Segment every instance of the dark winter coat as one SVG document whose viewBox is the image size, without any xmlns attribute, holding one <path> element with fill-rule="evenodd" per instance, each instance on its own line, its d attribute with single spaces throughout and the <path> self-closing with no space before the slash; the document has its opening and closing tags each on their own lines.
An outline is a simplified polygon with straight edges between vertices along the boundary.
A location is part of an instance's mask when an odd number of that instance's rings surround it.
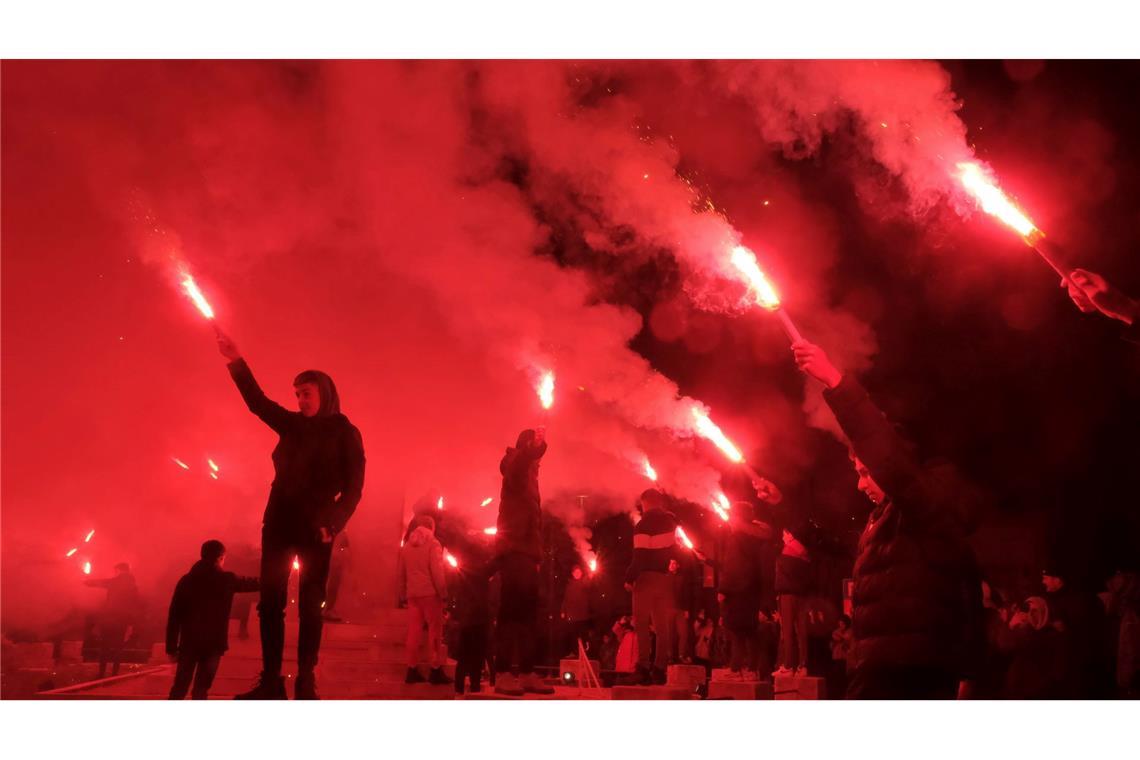
<svg viewBox="0 0 1140 760">
<path fill-rule="evenodd" d="M 365 458 L 360 431 L 340 412 L 306 417 L 299 412 L 288 410 L 266 397 L 242 358 L 227 365 L 232 377 L 249 409 L 280 436 L 272 455 L 275 473 L 264 517 L 265 530 L 295 540 L 315 540 L 322 526 L 334 535 L 344 528 L 360 500 L 364 482 Z"/>
<path fill-rule="evenodd" d="M 589 620 L 590 616 L 589 586 L 585 578 L 576 581 L 572 576 L 568 580 L 564 592 L 562 604 L 562 613 L 568 622 L 579 622 Z"/>
<path fill-rule="evenodd" d="M 910 449 L 855 379 L 846 375 L 838 386 L 823 393 L 855 452 L 888 498 L 874 509 L 859 540 L 853 575 L 853 667 L 926 667 L 939 669 L 962 678 L 973 678 L 984 648 L 980 572 L 965 538 L 974 523 L 969 490 L 941 470 L 921 467 Z"/>
<path fill-rule="evenodd" d="M 676 535 L 678 523 L 674 514 L 662 508 L 652 508 L 645 511 L 641 519 L 634 528 L 632 560 L 625 577 L 625 583 L 634 584 L 642 572 L 669 573 L 669 562 L 679 559 Z"/>
<path fill-rule="evenodd" d="M 535 446 L 533 431 L 525 431 L 520 436 L 516 447 L 508 448 L 500 463 L 502 482 L 496 534 L 497 551 L 501 554 L 518 553 L 540 560 L 542 553 L 541 520 L 541 501 L 538 479 L 539 461 L 548 448 L 545 442 Z"/>
<path fill-rule="evenodd" d="M 202 656 L 223 654 L 228 648 L 228 624 L 234 593 L 259 591 L 259 579 L 240 576 L 221 569 L 211 562 L 200 559 L 176 585 L 169 610 L 166 637 L 166 650 L 168 654 L 189 653 Z"/>
<path fill-rule="evenodd" d="M 140 612 L 141 599 L 133 573 L 125 572 L 106 579 L 91 579 L 86 581 L 87 586 L 102 588 L 107 591 L 105 603 L 99 614 L 101 624 L 114 627 L 126 627 L 134 624 Z"/>
<path fill-rule="evenodd" d="M 721 567 L 719 591 L 726 595 L 747 593 L 756 595 L 758 606 L 763 584 L 763 564 L 762 559 L 767 543 L 772 537 L 772 528 L 765 523 L 750 521 L 734 521 L 731 525 L 731 532 L 725 541 Z"/>
<path fill-rule="evenodd" d="M 774 590 L 777 595 L 783 594 L 805 596 L 813 592 L 814 575 L 811 563 L 806 559 L 786 554 L 780 554 L 777 558 L 775 564 L 775 571 Z"/>
</svg>

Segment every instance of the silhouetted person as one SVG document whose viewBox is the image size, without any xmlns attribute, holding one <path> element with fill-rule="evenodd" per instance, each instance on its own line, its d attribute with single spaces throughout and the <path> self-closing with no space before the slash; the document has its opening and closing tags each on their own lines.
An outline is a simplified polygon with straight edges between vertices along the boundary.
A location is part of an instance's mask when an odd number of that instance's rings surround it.
<svg viewBox="0 0 1140 760">
<path fill-rule="evenodd" d="M 969 490 L 950 478 L 946 468 L 923 467 L 912 450 L 852 376 L 840 374 L 820 347 L 801 340 L 792 346 L 800 370 L 825 384 L 824 397 L 850 442 L 859 488 L 875 504 L 860 538 L 853 573 L 853 673 L 847 690 L 850 698 L 891 699 L 950 698 L 966 693 L 981 662 L 984 645 L 980 573 L 966 538 L 973 522 Z"/>
<path fill-rule="evenodd" d="M 401 602 L 406 602 L 409 612 L 405 651 L 407 667 L 405 683 L 412 684 L 425 682 L 417 668 L 424 626 L 428 628 L 428 646 L 431 671 L 428 681 L 433 684 L 451 683 L 442 670 L 444 610 L 447 594 L 442 545 L 434 535 L 435 523 L 429 515 L 419 515 L 413 518 L 414 527 L 399 554 L 397 569 L 399 596 Z"/>
<path fill-rule="evenodd" d="M 99 663 L 99 678 L 105 677 L 108 663 L 112 664 L 112 675 L 118 675 L 125 643 L 132 635 L 139 610 L 140 598 L 136 582 L 128 563 L 115 564 L 115 574 L 112 578 L 86 580 L 84 585 L 106 589 L 106 600 L 98 615 Z"/>
<path fill-rule="evenodd" d="M 360 433 L 341 412 L 335 385 L 327 374 L 314 370 L 304 371 L 293 380 L 299 411 L 290 411 L 266 397 L 231 339 L 219 333 L 218 343 L 231 375 L 249 409 L 280 436 L 272 455 L 275 474 L 263 520 L 259 613 L 263 669 L 255 688 L 236 697 L 240 699 L 287 699 L 281 674 L 285 632 L 285 611 L 293 559 L 300 559 L 298 608 L 299 612 L 298 663 L 295 699 L 317 699 L 314 668 L 317 664 L 322 628 L 322 612 L 333 541 L 344 528 L 360 500 L 364 481 L 365 459 Z"/>
<path fill-rule="evenodd" d="M 231 571 L 239 575 L 247 575 L 254 578 L 259 571 L 260 559 L 257 547 L 247 543 L 242 543 L 232 550 L 227 549 L 226 556 L 226 562 Z M 231 609 L 231 617 L 239 622 L 238 638 L 246 641 L 249 637 L 249 618 L 255 599 L 249 595 L 243 594 L 235 599 Z"/>
<path fill-rule="evenodd" d="M 720 596 L 722 617 L 730 640 L 730 659 L 729 666 L 733 679 L 760 680 L 767 675 L 760 672 L 762 663 L 766 658 L 762 655 L 759 621 L 763 591 L 763 574 L 762 561 L 766 544 L 774 535 L 770 525 L 753 519 L 753 506 L 748 502 L 740 501 L 733 504 L 730 514 L 729 535 L 725 538 L 721 570 Z M 780 493 L 776 489 L 774 499 L 778 502 Z"/>
<path fill-rule="evenodd" d="M 455 688 L 457 694 L 463 694 L 467 681 L 471 693 L 480 693 L 484 665 L 487 660 L 491 620 L 491 584 L 488 575 L 489 570 L 490 548 L 474 541 L 464 549 L 464 565 L 456 575 L 453 595 L 455 602 L 453 617 L 458 627 L 456 655 Z"/>
<path fill-rule="evenodd" d="M 202 544 L 199 561 L 177 582 L 170 605 L 166 633 L 166 653 L 177 658 L 177 668 L 169 699 L 184 700 L 193 680 L 192 699 L 206 699 L 222 656 L 228 648 L 228 622 L 235 593 L 259 591 L 259 578 L 244 577 L 222 570 L 226 556 L 225 546 L 219 540 L 209 540 Z"/>
<path fill-rule="evenodd" d="M 782 533 L 782 550 L 775 563 L 775 574 L 774 589 L 777 596 L 781 620 L 778 675 L 806 675 L 808 662 L 807 607 L 808 596 L 812 592 L 813 574 L 808 551 L 792 532 L 785 529 Z"/>
<path fill-rule="evenodd" d="M 538 477 L 540 461 L 547 449 L 544 428 L 521 431 L 514 447 L 508 448 L 500 463 L 502 482 L 496 534 L 496 556 L 489 572 L 499 574 L 501 583 L 499 612 L 496 631 L 496 692 L 518 697 L 526 692 L 545 694 L 554 692 L 538 678 L 534 670 L 535 650 L 539 636 L 537 621 L 540 565 L 542 556 L 541 505 Z M 513 675 L 512 667 L 517 658 L 519 679 Z"/>
<path fill-rule="evenodd" d="M 1105 651 L 1107 642 L 1106 615 L 1104 607 L 1096 595 L 1068 584 L 1064 573 L 1054 564 L 1043 572 L 1042 581 L 1045 592 L 1043 596 L 1048 607 L 1048 624 L 1060 634 L 1060 645 L 1062 653 L 1061 672 L 1061 697 L 1071 699 L 1108 698 L 1111 694 L 1111 670 L 1109 653 Z"/>
<path fill-rule="evenodd" d="M 672 645 L 677 605 L 675 577 L 669 572 L 670 563 L 680 558 L 676 541 L 677 519 L 667 508 L 666 496 L 656 489 L 647 489 L 638 498 L 637 509 L 642 516 L 634 528 L 632 560 L 625 577 L 625 588 L 632 593 L 633 622 L 637 638 L 638 664 L 632 677 L 625 679 L 626 683 L 636 685 L 664 684 Z M 656 649 L 654 653 L 650 627 L 656 634 Z"/>
</svg>

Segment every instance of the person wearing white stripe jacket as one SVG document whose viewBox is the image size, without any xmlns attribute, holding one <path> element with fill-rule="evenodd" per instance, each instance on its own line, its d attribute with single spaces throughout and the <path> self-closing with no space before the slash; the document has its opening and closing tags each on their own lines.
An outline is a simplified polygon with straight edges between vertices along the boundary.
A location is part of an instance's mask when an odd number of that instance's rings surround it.
<svg viewBox="0 0 1140 760">
<path fill-rule="evenodd" d="M 648 489 L 639 496 L 637 508 L 642 517 L 635 527 L 633 560 L 626 574 L 625 587 L 633 594 L 633 615 L 638 647 L 638 664 L 635 672 L 627 683 L 639 685 L 664 684 L 670 654 L 676 614 L 676 589 L 674 579 L 669 571 L 670 561 L 680 558 L 676 540 L 677 519 L 668 509 L 665 495 L 658 490 Z M 651 626 L 657 637 L 655 650 L 651 648 Z M 651 665 L 651 652 L 655 652 Z"/>
</svg>

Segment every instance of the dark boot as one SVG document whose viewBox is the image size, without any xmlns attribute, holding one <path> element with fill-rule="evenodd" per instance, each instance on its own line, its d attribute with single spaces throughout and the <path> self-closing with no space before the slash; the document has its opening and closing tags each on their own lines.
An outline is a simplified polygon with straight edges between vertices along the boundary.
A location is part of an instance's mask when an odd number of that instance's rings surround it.
<svg viewBox="0 0 1140 760">
<path fill-rule="evenodd" d="M 665 685 L 667 682 L 667 674 L 666 670 L 655 667 L 650 672 L 650 680 L 652 685 Z"/>
<path fill-rule="evenodd" d="M 405 684 L 416 684 L 425 683 L 426 679 L 421 675 L 417 668 L 413 667 L 408 667 L 405 679 Z"/>
<path fill-rule="evenodd" d="M 441 667 L 431 669 L 428 680 L 429 683 L 433 685 L 448 685 L 453 683 L 451 679 L 446 676 Z"/>
<path fill-rule="evenodd" d="M 294 695 L 294 700 L 320 700 L 316 688 L 316 680 L 313 671 L 303 671 L 298 674 L 295 684 Z"/>
<path fill-rule="evenodd" d="M 633 673 L 623 676 L 619 680 L 619 685 L 636 686 L 647 686 L 652 685 L 652 678 L 650 668 L 639 664 Z"/>
<path fill-rule="evenodd" d="M 283 677 L 279 676 L 268 676 L 262 672 L 253 688 L 246 692 L 236 695 L 233 699 L 242 700 L 288 700 Z"/>
</svg>

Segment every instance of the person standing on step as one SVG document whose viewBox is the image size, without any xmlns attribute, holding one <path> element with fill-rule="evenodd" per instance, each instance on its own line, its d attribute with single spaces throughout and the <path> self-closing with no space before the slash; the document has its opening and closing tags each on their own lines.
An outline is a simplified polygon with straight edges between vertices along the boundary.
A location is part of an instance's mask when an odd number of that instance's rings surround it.
<svg viewBox="0 0 1140 760">
<path fill-rule="evenodd" d="M 299 411 L 290 411 L 266 397 L 231 338 L 219 332 L 218 348 L 227 361 L 229 372 L 249 410 L 280 436 L 272 455 L 275 473 L 263 519 L 260 572 L 261 589 L 258 607 L 263 665 L 257 684 L 237 699 L 287 699 L 282 672 L 288 582 L 294 561 L 299 561 L 299 606 L 298 671 L 295 686 L 295 699 L 317 699 L 315 674 L 322 632 L 322 613 L 333 542 L 346 525 L 361 499 L 365 469 L 365 458 L 360 431 L 342 414 L 335 384 L 326 373 L 308 369 L 292 381 Z"/>
<path fill-rule="evenodd" d="M 447 594 L 442 545 L 434 534 L 435 522 L 429 515 L 419 515 L 413 519 L 414 527 L 399 554 L 397 573 L 400 602 L 406 602 L 409 611 L 406 643 L 407 685 L 426 682 L 418 670 L 419 654 L 425 624 L 428 631 L 428 644 L 430 672 L 427 682 L 437 685 L 447 684 L 451 682 L 443 672 L 443 614 Z"/>
<path fill-rule="evenodd" d="M 496 632 L 496 693 L 518 697 L 525 693 L 552 694 L 554 690 L 543 683 L 534 670 L 535 649 L 539 636 L 537 619 L 542 548 L 541 523 L 541 502 L 538 479 L 539 462 L 547 449 L 544 428 L 522 430 L 514 447 L 508 448 L 500 463 L 502 486 L 496 529 L 496 555 L 487 573 L 500 576 L 500 603 Z M 511 671 L 517 656 L 518 678 Z"/>
<path fill-rule="evenodd" d="M 202 544 L 199 560 L 176 585 L 169 610 L 165 646 L 167 654 L 177 659 L 177 668 L 169 699 L 176 700 L 184 699 L 193 682 L 192 699 L 206 699 L 222 657 L 228 647 L 228 626 L 234 593 L 253 592 L 260 590 L 259 578 L 241 576 L 222 570 L 226 557 L 226 549 L 220 540 L 209 540 Z"/>
<path fill-rule="evenodd" d="M 670 573 L 670 565 L 679 559 L 676 535 L 678 524 L 676 517 L 667 508 L 666 495 L 655 489 L 647 489 L 638 498 L 637 509 L 642 516 L 634 529 L 632 560 L 625 577 L 625 588 L 632 593 L 633 621 L 637 636 L 638 664 L 632 677 L 624 679 L 628 685 L 664 685 L 676 623 L 677 608 L 675 575 Z M 654 651 L 651 629 L 656 633 L 656 647 Z"/>
</svg>

